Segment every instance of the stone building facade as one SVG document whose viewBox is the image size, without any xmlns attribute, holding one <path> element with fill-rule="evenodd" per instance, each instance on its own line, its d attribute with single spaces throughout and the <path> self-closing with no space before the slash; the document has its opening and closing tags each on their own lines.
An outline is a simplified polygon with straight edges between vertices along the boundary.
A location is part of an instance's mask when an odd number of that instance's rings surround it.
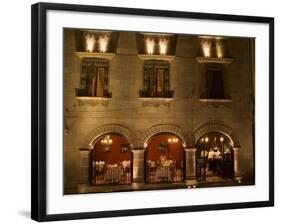
<svg viewBox="0 0 281 224">
<path fill-rule="evenodd" d="M 143 50 L 142 37 L 147 35 L 152 37 L 156 34 L 145 34 L 133 32 L 113 32 L 109 34 L 112 40 L 110 52 L 88 52 L 82 49 L 80 45 L 82 32 L 74 29 L 64 29 L 64 174 L 65 193 L 77 193 L 79 184 L 89 184 L 89 164 L 90 152 L 96 139 L 107 133 L 118 133 L 126 137 L 132 148 L 132 183 L 145 182 L 145 152 L 148 140 L 153 136 L 160 133 L 172 133 L 181 139 L 184 152 L 185 173 L 183 178 L 186 183 L 196 182 L 196 145 L 200 138 L 208 133 L 215 132 L 221 133 L 229 138 L 233 147 L 234 171 L 233 178 L 254 179 L 254 60 L 254 39 L 229 37 L 224 39 L 224 55 L 218 57 L 206 56 L 202 50 L 202 39 L 216 40 L 217 37 L 201 37 L 194 35 L 174 35 L 170 38 L 171 52 L 164 54 L 156 54 Z M 105 97 L 81 96 L 77 95 L 77 90 L 81 84 L 82 63 L 84 58 L 99 58 L 108 60 L 108 90 L 110 94 Z M 160 60 L 168 63 L 169 81 L 169 90 L 173 94 L 163 97 L 143 97 L 140 92 L 143 88 L 144 83 L 144 65 L 147 60 Z M 217 68 L 223 71 L 223 80 L 224 96 L 213 99 L 205 95 L 206 81 L 205 73 L 209 66 Z"/>
</svg>

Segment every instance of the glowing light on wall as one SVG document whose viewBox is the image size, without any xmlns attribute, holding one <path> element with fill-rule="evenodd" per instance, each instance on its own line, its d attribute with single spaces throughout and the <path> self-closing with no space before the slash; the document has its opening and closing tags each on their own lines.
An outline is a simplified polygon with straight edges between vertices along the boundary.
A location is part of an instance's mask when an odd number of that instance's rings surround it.
<svg viewBox="0 0 281 224">
<path fill-rule="evenodd" d="M 86 46 L 86 51 L 88 52 L 92 52 L 94 51 L 95 43 L 96 42 L 95 39 L 94 35 L 90 34 L 86 34 L 85 36 Z"/>
<path fill-rule="evenodd" d="M 155 52 L 154 51 L 155 42 L 153 38 L 151 38 L 149 37 L 145 39 L 147 53 L 151 55 Z"/>
<path fill-rule="evenodd" d="M 202 40 L 201 43 L 202 50 L 204 55 L 204 57 L 210 57 L 211 51 L 211 47 L 212 45 L 211 40 Z"/>
<path fill-rule="evenodd" d="M 178 143 L 179 139 L 177 138 L 169 138 L 168 141 L 170 143 Z"/>
<path fill-rule="evenodd" d="M 216 53 L 218 58 L 222 58 L 223 56 L 223 47 L 221 41 L 217 40 L 216 43 Z"/>
<path fill-rule="evenodd" d="M 100 52 L 104 53 L 105 52 L 106 52 L 109 40 L 109 36 L 107 35 L 101 35 L 99 38 L 99 48 Z"/>
<path fill-rule="evenodd" d="M 161 55 L 165 55 L 167 52 L 168 45 L 169 39 L 168 39 L 163 38 L 159 40 L 159 47 L 160 53 Z"/>
<path fill-rule="evenodd" d="M 205 137 L 205 141 L 206 143 L 209 142 L 209 138 L 207 137 Z"/>
</svg>

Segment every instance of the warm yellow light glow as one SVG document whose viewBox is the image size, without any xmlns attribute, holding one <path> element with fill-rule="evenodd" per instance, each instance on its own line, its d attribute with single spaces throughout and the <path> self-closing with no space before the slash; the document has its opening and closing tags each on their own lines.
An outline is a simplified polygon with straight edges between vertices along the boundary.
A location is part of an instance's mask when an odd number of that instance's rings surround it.
<svg viewBox="0 0 281 224">
<path fill-rule="evenodd" d="M 100 52 L 105 53 L 107 50 L 107 48 L 109 40 L 109 36 L 105 34 L 106 35 L 100 35 L 99 40 L 99 48 Z"/>
<path fill-rule="evenodd" d="M 179 141 L 178 138 L 169 138 L 168 141 L 170 143 L 177 143 Z"/>
<path fill-rule="evenodd" d="M 223 56 L 223 49 L 222 44 L 220 40 L 217 40 L 216 43 L 216 53 L 218 58 L 222 58 Z"/>
<path fill-rule="evenodd" d="M 147 53 L 151 55 L 154 53 L 155 40 L 152 38 L 149 37 L 145 39 Z"/>
<path fill-rule="evenodd" d="M 201 41 L 201 45 L 204 56 L 205 57 L 210 57 L 211 51 L 211 46 L 212 44 L 210 39 L 206 39 Z"/>
<path fill-rule="evenodd" d="M 94 35 L 90 34 L 86 34 L 85 37 L 86 47 L 86 51 L 88 52 L 92 52 L 94 51 L 95 43 L 96 42 L 95 39 Z"/>
<path fill-rule="evenodd" d="M 207 136 L 205 139 L 205 142 L 208 142 L 209 140 L 209 138 Z"/>
<path fill-rule="evenodd" d="M 160 53 L 161 55 L 165 55 L 167 52 L 168 45 L 169 39 L 168 39 L 163 38 L 159 40 L 159 47 Z"/>
<path fill-rule="evenodd" d="M 220 141 L 223 142 L 224 140 L 224 138 L 222 137 L 220 137 Z"/>
<path fill-rule="evenodd" d="M 103 145 L 111 145 L 113 141 L 112 138 L 111 140 L 109 135 L 108 135 L 102 139 L 101 142 Z"/>
</svg>

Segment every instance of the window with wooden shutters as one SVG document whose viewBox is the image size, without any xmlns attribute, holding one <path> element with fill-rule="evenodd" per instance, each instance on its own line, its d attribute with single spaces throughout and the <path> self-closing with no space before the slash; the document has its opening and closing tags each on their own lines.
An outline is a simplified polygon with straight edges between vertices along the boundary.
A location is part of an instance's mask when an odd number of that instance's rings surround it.
<svg viewBox="0 0 281 224">
<path fill-rule="evenodd" d="M 169 63 L 165 61 L 151 60 L 149 60 L 144 62 L 144 69 L 143 84 L 143 88 L 140 92 L 140 97 L 160 97 L 169 98 L 173 97 L 173 91 L 170 91 L 169 84 L 170 86 L 169 79 Z"/>
<path fill-rule="evenodd" d="M 108 65 L 109 63 L 107 59 L 91 58 L 83 58 L 81 67 L 80 88 L 76 89 L 76 95 L 79 96 L 101 97 L 111 97 L 111 95 L 108 90 Z"/>
</svg>

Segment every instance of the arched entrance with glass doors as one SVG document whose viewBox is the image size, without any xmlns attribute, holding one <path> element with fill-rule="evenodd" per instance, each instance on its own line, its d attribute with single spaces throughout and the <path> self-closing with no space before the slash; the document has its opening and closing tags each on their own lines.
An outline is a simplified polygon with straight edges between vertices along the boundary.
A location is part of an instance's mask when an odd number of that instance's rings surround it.
<svg viewBox="0 0 281 224">
<path fill-rule="evenodd" d="M 113 132 L 104 134 L 98 137 L 92 144 L 89 161 L 90 163 L 90 173 L 89 171 L 90 179 L 90 183 L 93 185 L 101 185 L 124 184 L 131 184 L 132 180 L 132 157 L 131 146 L 128 140 L 123 134 Z"/>
<path fill-rule="evenodd" d="M 183 181 L 184 172 L 185 168 L 183 163 L 184 159 L 183 141 L 180 137 L 173 133 L 165 132 L 152 135 L 146 142 L 145 159 L 145 183 L 168 183 L 179 182 Z"/>
<path fill-rule="evenodd" d="M 208 132 L 199 138 L 196 143 L 196 179 L 199 181 L 212 180 L 216 181 L 216 180 L 229 178 L 229 179 L 233 178 L 234 172 L 234 165 L 233 146 L 232 141 L 229 137 L 222 133 L 218 132 Z"/>
</svg>

